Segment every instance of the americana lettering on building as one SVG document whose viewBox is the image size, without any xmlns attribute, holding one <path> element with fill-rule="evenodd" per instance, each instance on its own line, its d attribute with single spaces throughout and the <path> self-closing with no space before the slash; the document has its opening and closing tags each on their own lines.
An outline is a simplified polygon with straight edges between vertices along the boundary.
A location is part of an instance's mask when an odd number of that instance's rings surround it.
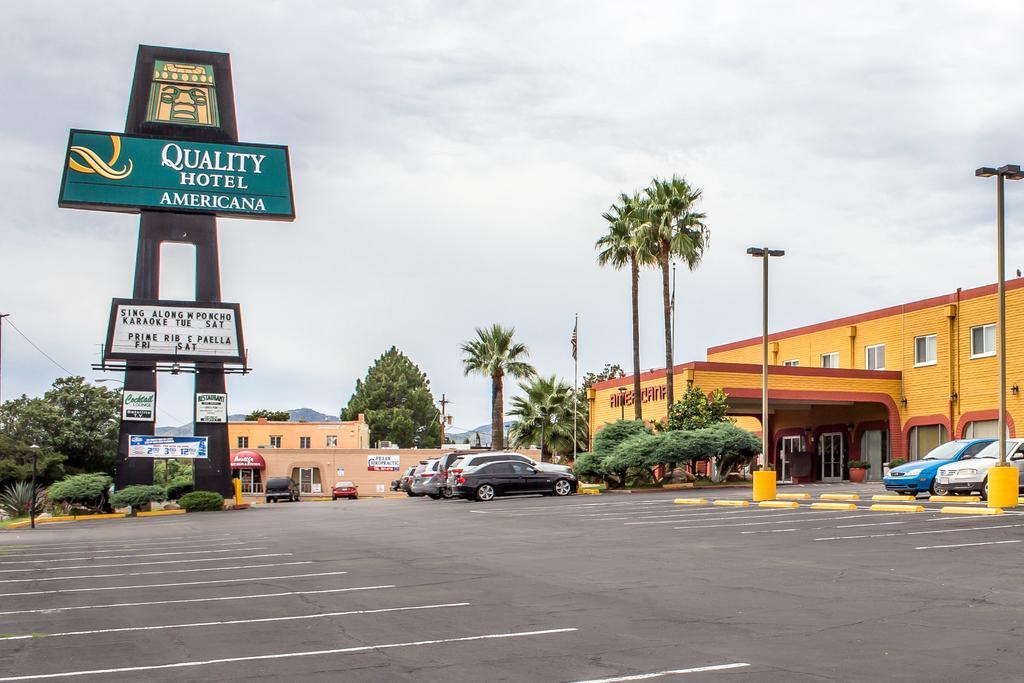
<svg viewBox="0 0 1024 683">
<path fill-rule="evenodd" d="M 667 399 L 667 390 L 665 385 L 658 385 L 641 388 L 640 395 L 640 401 L 642 404 L 656 401 L 663 401 Z M 614 408 L 618 408 L 624 405 L 629 407 L 635 403 L 635 392 L 631 389 L 624 392 L 615 392 L 610 395 L 610 406 Z"/>
<path fill-rule="evenodd" d="M 61 207 L 101 209 L 134 212 L 145 209 L 160 209 L 221 215 L 292 220 L 294 216 L 288 149 L 282 146 L 196 142 L 154 138 L 112 133 L 71 130 L 59 202 Z"/>
</svg>

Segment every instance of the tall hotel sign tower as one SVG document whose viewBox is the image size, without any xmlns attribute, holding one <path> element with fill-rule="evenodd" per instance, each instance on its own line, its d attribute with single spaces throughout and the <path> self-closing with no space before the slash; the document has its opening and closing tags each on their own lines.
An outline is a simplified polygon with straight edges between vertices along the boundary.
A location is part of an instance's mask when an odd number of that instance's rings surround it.
<svg viewBox="0 0 1024 683">
<path fill-rule="evenodd" d="M 226 373 L 248 373 L 239 304 L 222 302 L 216 217 L 295 220 L 287 147 L 238 142 L 229 54 L 140 45 L 124 133 L 71 130 L 58 203 L 62 207 L 141 214 L 132 298 L 113 299 L 101 363 L 95 369 L 124 371 L 124 396 L 115 479 L 116 487 L 152 482 L 154 457 L 193 457 L 196 489 L 232 493 L 226 413 Z M 203 407 L 191 438 L 154 438 L 157 372 L 194 373 L 195 402 Z M 193 244 L 196 255 L 195 301 L 172 301 L 160 299 L 160 249 L 164 242 Z"/>
</svg>

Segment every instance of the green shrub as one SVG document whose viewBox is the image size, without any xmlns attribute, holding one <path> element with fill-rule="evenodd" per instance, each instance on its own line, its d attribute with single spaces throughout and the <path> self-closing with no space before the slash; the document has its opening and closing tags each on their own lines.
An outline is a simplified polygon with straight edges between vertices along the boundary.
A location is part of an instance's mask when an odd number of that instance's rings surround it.
<svg viewBox="0 0 1024 683">
<path fill-rule="evenodd" d="M 77 505 L 93 510 L 99 510 L 103 508 L 112 479 L 109 475 L 101 473 L 73 475 L 51 485 L 48 494 L 50 501 L 55 504 Z"/>
<path fill-rule="evenodd" d="M 131 485 L 110 495 L 110 505 L 116 508 L 131 506 L 134 511 L 151 502 L 157 502 L 167 500 L 167 488 L 156 485 Z"/>
<path fill-rule="evenodd" d="M 851 460 L 848 464 L 849 468 L 854 469 L 870 469 L 871 465 L 869 461 L 857 460 Z"/>
<path fill-rule="evenodd" d="M 167 488 L 167 499 L 172 500 L 177 500 L 186 494 L 191 493 L 194 489 L 194 485 L 192 479 L 178 479 L 171 482 Z"/>
<path fill-rule="evenodd" d="M 224 506 L 224 499 L 222 495 L 216 492 L 204 491 L 194 491 L 181 497 L 178 501 L 179 506 L 189 512 L 222 510 Z"/>
<path fill-rule="evenodd" d="M 29 516 L 32 505 L 32 492 L 33 488 L 30 482 L 20 481 L 8 485 L 0 495 L 0 510 L 10 517 L 15 518 Z M 45 493 L 37 485 L 35 500 L 36 514 L 42 512 L 46 499 Z"/>
<path fill-rule="evenodd" d="M 888 464 L 889 468 L 894 468 L 898 466 L 906 464 L 907 460 L 900 458 L 896 458 L 889 461 Z"/>
</svg>

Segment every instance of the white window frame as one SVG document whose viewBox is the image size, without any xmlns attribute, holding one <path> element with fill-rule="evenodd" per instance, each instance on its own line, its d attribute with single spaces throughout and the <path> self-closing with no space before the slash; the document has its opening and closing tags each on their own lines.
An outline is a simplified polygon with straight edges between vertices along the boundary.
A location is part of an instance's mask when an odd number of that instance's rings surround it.
<svg viewBox="0 0 1024 683">
<path fill-rule="evenodd" d="M 796 367 L 800 365 L 799 359 L 793 359 L 789 360 L 783 360 L 783 366 L 792 367 Z"/>
<path fill-rule="evenodd" d="M 248 436 L 237 436 L 237 448 L 248 448 L 249 438 Z"/>
<path fill-rule="evenodd" d="M 311 446 L 311 437 L 307 436 L 299 436 L 299 449 L 309 449 Z"/>
<path fill-rule="evenodd" d="M 337 448 L 337 435 L 327 435 L 325 444 L 327 448 Z"/>
<path fill-rule="evenodd" d="M 869 370 L 885 371 L 885 343 L 881 344 L 876 344 L 865 347 L 865 368 Z M 882 352 L 882 359 L 883 361 L 881 367 L 871 367 L 869 360 L 872 350 L 876 350 L 881 348 Z"/>
<path fill-rule="evenodd" d="M 914 367 L 923 367 L 932 366 L 937 364 L 937 334 L 929 334 L 927 335 L 921 335 L 914 338 L 914 358 L 915 360 Z M 917 354 L 918 348 L 918 340 L 925 340 L 925 354 L 926 358 L 924 361 L 920 361 Z M 929 344 L 929 339 L 933 352 L 933 357 L 929 360 L 927 357 Z"/>
<path fill-rule="evenodd" d="M 269 438 L 270 444 L 269 448 L 281 448 L 282 436 L 280 435 L 271 435 Z"/>
<path fill-rule="evenodd" d="M 836 350 L 835 352 L 831 352 L 820 354 L 820 367 L 824 368 L 833 369 L 838 368 L 839 364 L 839 354 Z M 825 365 L 825 358 L 827 357 L 834 360 L 834 364 Z"/>
<path fill-rule="evenodd" d="M 996 334 L 996 325 L 993 323 L 970 327 L 970 347 L 971 353 L 970 358 L 973 359 L 991 357 L 996 355 L 996 347 L 997 343 Z M 978 354 L 975 350 L 974 337 L 975 330 L 981 329 L 987 332 L 988 328 L 992 328 L 993 347 L 991 351 L 984 351 Z"/>
</svg>

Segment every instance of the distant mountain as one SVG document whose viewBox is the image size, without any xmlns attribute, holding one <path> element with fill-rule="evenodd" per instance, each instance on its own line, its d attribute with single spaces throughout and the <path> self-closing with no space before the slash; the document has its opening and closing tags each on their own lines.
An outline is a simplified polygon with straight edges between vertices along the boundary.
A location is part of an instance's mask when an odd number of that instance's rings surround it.
<svg viewBox="0 0 1024 683">
<path fill-rule="evenodd" d="M 296 422 L 337 422 L 341 420 L 337 417 L 325 414 L 310 408 L 289 409 L 289 421 Z M 177 427 L 171 426 L 158 427 L 155 432 L 157 436 L 190 436 L 194 434 L 193 423 L 188 423 Z M 228 416 L 229 422 L 245 421 L 246 414 L 232 414 Z"/>
<path fill-rule="evenodd" d="M 457 443 L 468 443 L 475 445 L 477 437 L 479 434 L 481 444 L 487 446 L 491 445 L 491 438 L 492 426 L 488 423 L 467 431 L 461 432 L 450 430 L 446 430 L 446 437 L 450 438 Z M 505 426 L 506 432 L 513 423 L 512 421 L 505 421 Z"/>
</svg>

